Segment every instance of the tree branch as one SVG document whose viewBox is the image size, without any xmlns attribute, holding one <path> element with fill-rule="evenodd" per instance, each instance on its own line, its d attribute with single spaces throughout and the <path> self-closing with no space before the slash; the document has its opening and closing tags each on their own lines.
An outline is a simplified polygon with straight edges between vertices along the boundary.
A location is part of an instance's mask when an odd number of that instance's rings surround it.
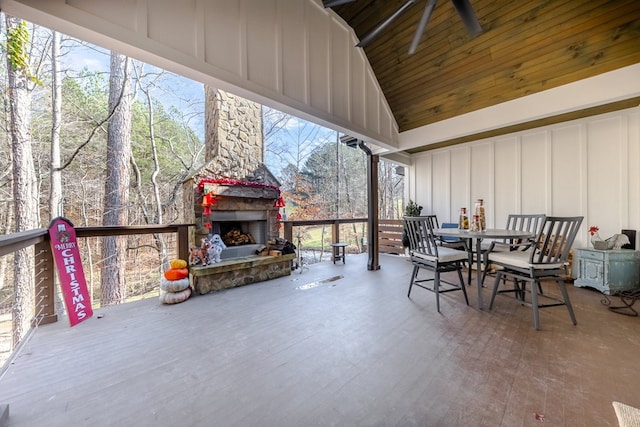
<svg viewBox="0 0 640 427">
<path fill-rule="evenodd" d="M 93 137 L 100 128 L 113 117 L 117 109 L 120 105 L 124 95 L 124 85 L 122 85 L 118 98 L 117 102 L 113 109 L 109 113 L 106 118 L 100 121 L 92 130 L 88 138 L 78 147 L 76 149 L 68 160 L 58 168 L 52 169 L 55 171 L 61 171 L 65 169 L 72 163 L 76 156 L 80 153 L 82 149 L 90 143 Z M 124 73 L 124 78 L 125 80 L 128 72 L 128 62 L 126 62 Z"/>
</svg>

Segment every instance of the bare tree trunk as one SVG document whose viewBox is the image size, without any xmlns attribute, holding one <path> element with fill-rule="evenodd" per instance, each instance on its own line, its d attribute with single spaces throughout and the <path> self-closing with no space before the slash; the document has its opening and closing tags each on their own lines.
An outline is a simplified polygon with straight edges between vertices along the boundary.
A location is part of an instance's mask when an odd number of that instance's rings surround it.
<svg viewBox="0 0 640 427">
<path fill-rule="evenodd" d="M 142 187 L 142 175 L 135 158 L 132 154 L 131 161 L 135 179 L 135 187 L 134 187 L 140 201 L 140 209 L 145 221 L 147 224 L 160 223 L 157 219 L 161 219 L 163 215 L 156 215 L 156 222 L 151 218 L 151 214 L 146 204 Z M 156 248 L 158 250 L 160 263 L 160 272 L 164 271 L 169 268 L 169 263 L 166 249 L 166 245 L 161 234 L 153 234 Z M 161 204 L 158 204 L 157 208 L 162 209 Z"/>
<path fill-rule="evenodd" d="M 157 178 L 160 172 L 160 166 L 154 127 L 155 127 L 153 102 L 148 90 L 141 87 L 141 91 L 145 94 L 149 117 L 147 124 L 150 138 L 152 157 L 154 164 L 154 169 L 151 176 L 151 181 L 153 192 L 154 207 L 155 206 L 153 218 L 149 208 L 146 203 L 142 188 L 142 175 L 134 156 L 132 154 L 131 161 L 135 178 L 135 189 L 140 201 L 140 208 L 146 224 L 159 224 L 163 223 L 163 216 L 160 189 Z M 154 242 L 159 254 L 160 268 L 161 272 L 169 268 L 169 262 L 167 254 L 166 245 L 161 234 L 153 234 Z"/>
<path fill-rule="evenodd" d="M 93 258 L 93 250 L 91 246 L 91 241 L 87 239 L 87 256 L 89 271 L 89 286 L 90 298 L 92 302 L 94 299 L 95 277 Z M 87 210 L 87 198 L 83 197 L 81 200 L 81 212 L 85 226 L 88 226 L 90 222 L 89 217 Z M 80 182 L 83 194 L 88 194 L 87 187 L 85 184 L 85 177 L 83 177 Z"/>
<path fill-rule="evenodd" d="M 50 189 L 49 204 L 50 220 L 63 215 L 63 209 L 62 188 L 60 164 L 60 138 L 61 120 L 62 98 L 62 85 L 60 79 L 59 67 L 60 45 L 60 33 L 53 31 L 51 51 L 52 75 L 52 114 L 50 174 Z"/>
<path fill-rule="evenodd" d="M 27 45 L 16 42 L 17 38 L 23 41 L 28 40 L 28 33 L 25 22 L 13 17 L 6 16 L 7 36 L 7 44 L 14 47 L 13 53 L 7 56 L 7 67 L 9 87 L 8 91 L 10 107 L 10 127 L 13 161 L 13 191 L 16 232 L 37 228 L 37 182 L 33 160 L 30 131 L 31 121 L 31 94 L 28 87 L 30 73 L 28 67 L 29 56 L 26 49 Z M 12 312 L 13 344 L 15 345 L 23 338 L 30 328 L 30 324 L 34 314 L 34 285 L 33 248 L 15 251 L 14 264 L 14 304 Z"/>
<path fill-rule="evenodd" d="M 105 197 L 104 202 L 103 225 L 127 225 L 129 197 L 131 145 L 131 106 L 132 102 L 131 89 L 131 60 L 127 57 L 112 51 L 111 56 L 111 69 L 109 95 L 109 111 L 115 111 L 108 124 L 107 139 L 107 175 L 105 183 Z M 126 263 L 126 236 L 111 236 L 103 238 L 101 278 L 101 306 L 122 303 L 126 300 L 126 283 L 125 279 Z"/>
<path fill-rule="evenodd" d="M 62 172 L 60 168 L 61 159 L 60 148 L 60 134 L 62 122 L 62 84 L 60 78 L 59 62 L 60 52 L 60 33 L 53 31 L 51 48 L 52 86 L 51 96 L 52 108 L 51 112 L 52 116 L 50 158 L 50 181 L 49 204 L 49 222 L 55 218 L 63 215 L 63 207 L 62 184 L 61 176 Z M 60 288 L 55 294 L 54 301 L 56 313 L 64 311 L 62 299 L 61 290 Z"/>
<path fill-rule="evenodd" d="M 13 170 L 12 166 L 11 139 L 8 132 L 4 132 L 0 139 L 2 145 L 0 153 L 0 193 L 0 235 L 10 234 L 13 229 L 13 219 L 14 211 L 12 189 L 12 176 Z M 8 255 L 6 256 L 0 256 L 0 291 L 6 286 L 13 284 L 7 280 L 7 273 L 9 269 L 9 265 L 13 265 L 13 257 Z M 9 129 L 9 103 L 4 101 L 2 115 L 2 129 Z"/>
<path fill-rule="evenodd" d="M 163 224 L 163 219 L 162 204 L 159 185 L 157 179 L 160 172 L 160 162 L 159 164 L 157 145 L 154 129 L 154 110 L 152 100 L 147 90 L 144 91 L 146 96 L 149 118 L 148 125 L 154 165 L 154 170 L 151 176 L 151 181 L 154 195 L 154 199 L 156 214 L 156 224 Z M 162 271 L 166 270 L 169 266 L 166 247 L 164 240 L 161 234 L 155 234 L 154 237 L 159 253 Z"/>
</svg>

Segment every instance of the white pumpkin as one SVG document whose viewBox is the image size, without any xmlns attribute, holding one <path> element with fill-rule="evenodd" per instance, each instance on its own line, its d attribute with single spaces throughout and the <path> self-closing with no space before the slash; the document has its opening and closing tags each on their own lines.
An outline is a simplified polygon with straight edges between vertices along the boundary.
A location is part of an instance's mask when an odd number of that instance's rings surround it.
<svg viewBox="0 0 640 427">
<path fill-rule="evenodd" d="M 178 292 L 168 292 L 160 294 L 160 302 L 163 304 L 175 304 L 180 303 L 186 300 L 190 297 L 191 293 L 191 288 L 187 288 L 182 291 Z"/>
<path fill-rule="evenodd" d="M 184 290 L 189 287 L 189 277 L 183 279 L 175 280 L 168 280 L 162 276 L 160 285 L 160 289 L 165 292 L 179 292 Z"/>
</svg>

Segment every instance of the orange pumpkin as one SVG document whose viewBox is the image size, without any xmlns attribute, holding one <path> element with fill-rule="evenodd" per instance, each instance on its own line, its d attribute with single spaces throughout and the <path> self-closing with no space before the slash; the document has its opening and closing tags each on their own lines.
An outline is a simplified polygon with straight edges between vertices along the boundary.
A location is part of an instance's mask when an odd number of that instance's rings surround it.
<svg viewBox="0 0 640 427">
<path fill-rule="evenodd" d="M 168 280 L 179 280 L 183 279 L 187 277 L 189 273 L 187 268 L 183 268 L 175 269 L 177 268 L 172 268 L 170 269 L 165 271 L 164 273 L 164 277 Z"/>
</svg>

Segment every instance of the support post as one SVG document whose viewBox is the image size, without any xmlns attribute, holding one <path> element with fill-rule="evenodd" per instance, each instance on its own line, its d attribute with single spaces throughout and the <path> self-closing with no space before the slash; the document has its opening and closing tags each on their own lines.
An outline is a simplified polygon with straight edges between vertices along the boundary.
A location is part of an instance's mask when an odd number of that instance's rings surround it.
<svg viewBox="0 0 640 427">
<path fill-rule="evenodd" d="M 178 225 L 177 234 L 178 254 L 178 258 L 185 260 L 185 261 L 189 259 L 189 224 L 182 224 Z"/>
<path fill-rule="evenodd" d="M 379 227 L 378 210 L 378 173 L 379 155 L 373 155 L 370 149 L 361 140 L 358 145 L 367 155 L 367 181 L 368 215 L 368 270 L 380 270 L 379 259 L 379 254 L 378 231 Z"/>
<path fill-rule="evenodd" d="M 284 226 L 284 239 L 290 242 L 293 242 L 293 235 L 292 231 L 293 227 L 293 224 L 287 221 L 283 222 Z"/>
</svg>

